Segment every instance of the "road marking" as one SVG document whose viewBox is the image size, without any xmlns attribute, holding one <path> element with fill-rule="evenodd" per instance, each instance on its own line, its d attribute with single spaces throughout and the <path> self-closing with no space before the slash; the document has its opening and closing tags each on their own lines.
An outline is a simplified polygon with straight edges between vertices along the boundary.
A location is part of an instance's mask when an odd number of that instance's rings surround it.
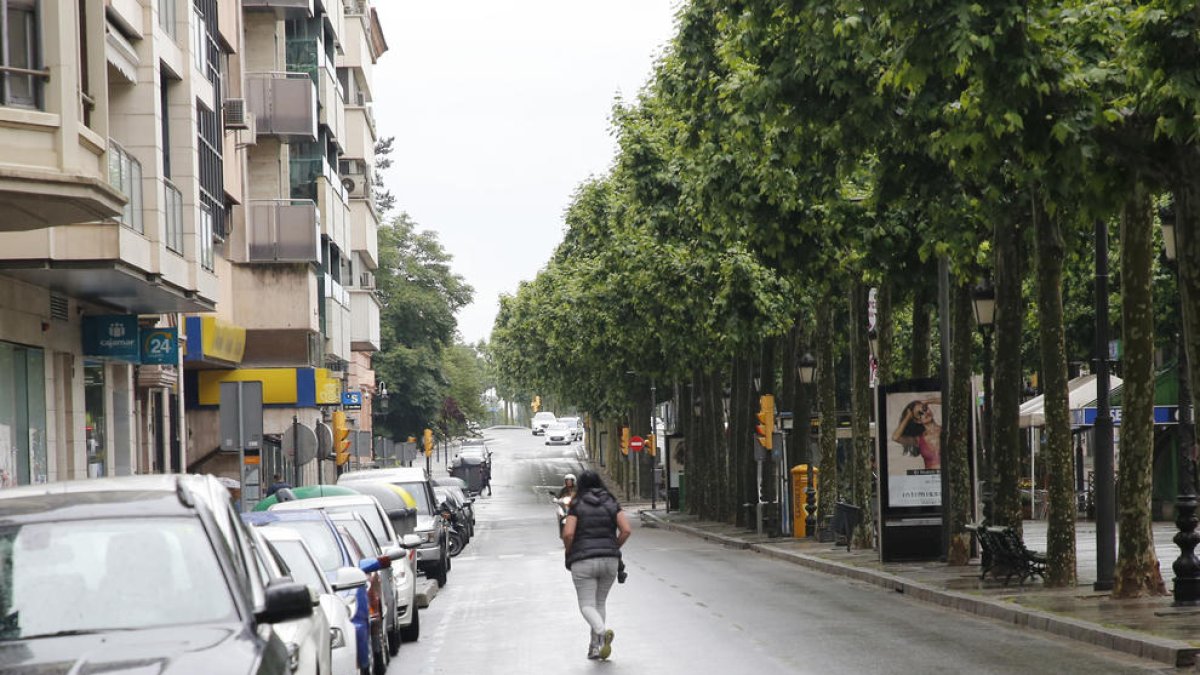
<svg viewBox="0 0 1200 675">
<path fill-rule="evenodd" d="M 524 557 L 524 554 L 517 553 L 519 554 L 505 554 L 497 556 L 497 558 L 502 560 L 515 559 Z"/>
</svg>

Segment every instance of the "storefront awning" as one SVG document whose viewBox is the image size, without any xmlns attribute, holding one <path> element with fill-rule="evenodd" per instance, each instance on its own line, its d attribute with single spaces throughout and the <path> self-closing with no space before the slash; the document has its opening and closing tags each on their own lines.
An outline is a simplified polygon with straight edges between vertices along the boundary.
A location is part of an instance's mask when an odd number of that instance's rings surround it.
<svg viewBox="0 0 1200 675">
<path fill-rule="evenodd" d="M 1090 374 L 1070 380 L 1068 384 L 1068 405 L 1069 411 L 1079 409 L 1096 400 L 1097 396 L 1096 375 Z M 1045 426 L 1044 406 L 1044 395 L 1040 395 L 1025 402 L 1020 408 L 1020 428 Z M 1118 377 L 1110 375 L 1110 391 L 1120 385 L 1123 381 Z"/>
</svg>

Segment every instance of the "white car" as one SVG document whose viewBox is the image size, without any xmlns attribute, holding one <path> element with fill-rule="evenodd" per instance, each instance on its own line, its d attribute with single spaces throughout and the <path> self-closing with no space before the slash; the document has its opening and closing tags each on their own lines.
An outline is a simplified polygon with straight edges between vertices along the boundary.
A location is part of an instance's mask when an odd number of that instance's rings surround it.
<svg viewBox="0 0 1200 675">
<path fill-rule="evenodd" d="M 379 549 L 393 560 L 391 581 L 393 596 L 385 603 L 387 607 L 386 616 L 389 621 L 388 632 L 389 647 L 393 657 L 400 646 L 403 632 L 410 628 L 413 622 L 416 606 L 415 590 L 416 584 L 416 567 L 415 556 L 409 555 L 404 542 L 396 533 L 387 514 L 375 497 L 362 495 L 358 496 L 333 496 L 287 501 L 272 505 L 269 510 L 280 511 L 295 509 L 321 509 L 329 514 L 346 513 L 356 513 L 362 517 L 374 538 Z"/>
<path fill-rule="evenodd" d="M 570 416 L 572 417 L 562 417 L 557 420 L 559 422 L 566 425 L 571 431 L 573 440 L 583 440 L 584 432 L 583 425 L 581 419 L 578 417 Z"/>
<path fill-rule="evenodd" d="M 261 534 L 285 565 L 293 580 L 308 585 L 319 597 L 320 607 L 329 624 L 331 649 L 330 670 L 331 675 L 355 675 L 357 671 L 356 655 L 357 649 L 355 631 L 348 608 L 344 600 L 334 592 L 311 551 L 299 533 L 286 528 L 273 527 L 269 528 L 254 528 Z"/>
<path fill-rule="evenodd" d="M 567 425 L 560 422 L 555 422 L 548 425 L 544 430 L 545 442 L 546 445 L 569 445 L 574 439 L 573 432 Z"/>
<path fill-rule="evenodd" d="M 310 616 L 277 623 L 273 626 L 274 631 L 284 643 L 287 649 L 289 667 L 292 673 L 307 675 L 323 675 L 331 672 L 332 638 L 329 621 L 325 612 L 314 611 Z M 248 528 L 250 536 L 260 554 L 258 558 L 259 572 L 265 583 L 290 577 L 290 569 L 271 553 L 270 547 L 259 528 Z M 310 587 L 310 593 L 317 599 L 317 592 Z M 292 577 L 292 581 L 306 583 L 302 580 Z"/>
<path fill-rule="evenodd" d="M 533 435 L 541 435 L 549 425 L 555 422 L 556 418 L 554 414 L 549 412 L 538 412 L 532 417 L 531 426 Z"/>
</svg>

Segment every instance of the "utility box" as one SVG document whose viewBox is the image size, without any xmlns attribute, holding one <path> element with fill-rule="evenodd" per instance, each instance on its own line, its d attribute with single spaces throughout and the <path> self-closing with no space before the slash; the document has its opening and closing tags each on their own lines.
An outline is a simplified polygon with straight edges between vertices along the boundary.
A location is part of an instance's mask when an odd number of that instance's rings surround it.
<svg viewBox="0 0 1200 675">
<path fill-rule="evenodd" d="M 793 532 L 795 538 L 806 538 L 808 534 L 806 524 L 808 516 L 807 508 L 808 500 L 807 488 L 809 484 L 809 464 L 800 464 L 791 469 L 793 492 Z M 819 499 L 819 468 L 813 466 L 812 471 L 813 488 L 814 492 L 813 499 L 814 512 Z"/>
</svg>

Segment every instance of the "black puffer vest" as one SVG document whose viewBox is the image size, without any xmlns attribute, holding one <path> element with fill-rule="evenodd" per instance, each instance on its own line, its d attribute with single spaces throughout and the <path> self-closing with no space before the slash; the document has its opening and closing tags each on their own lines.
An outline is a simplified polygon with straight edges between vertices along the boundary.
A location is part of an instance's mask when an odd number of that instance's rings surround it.
<svg viewBox="0 0 1200 675">
<path fill-rule="evenodd" d="M 616 515 L 621 509 L 615 498 L 604 489 L 592 489 L 585 493 L 577 494 L 568 513 L 578 518 L 571 550 L 566 559 L 566 566 L 568 570 L 575 561 L 600 557 L 620 557 L 620 551 L 616 539 L 617 532 Z"/>
</svg>

